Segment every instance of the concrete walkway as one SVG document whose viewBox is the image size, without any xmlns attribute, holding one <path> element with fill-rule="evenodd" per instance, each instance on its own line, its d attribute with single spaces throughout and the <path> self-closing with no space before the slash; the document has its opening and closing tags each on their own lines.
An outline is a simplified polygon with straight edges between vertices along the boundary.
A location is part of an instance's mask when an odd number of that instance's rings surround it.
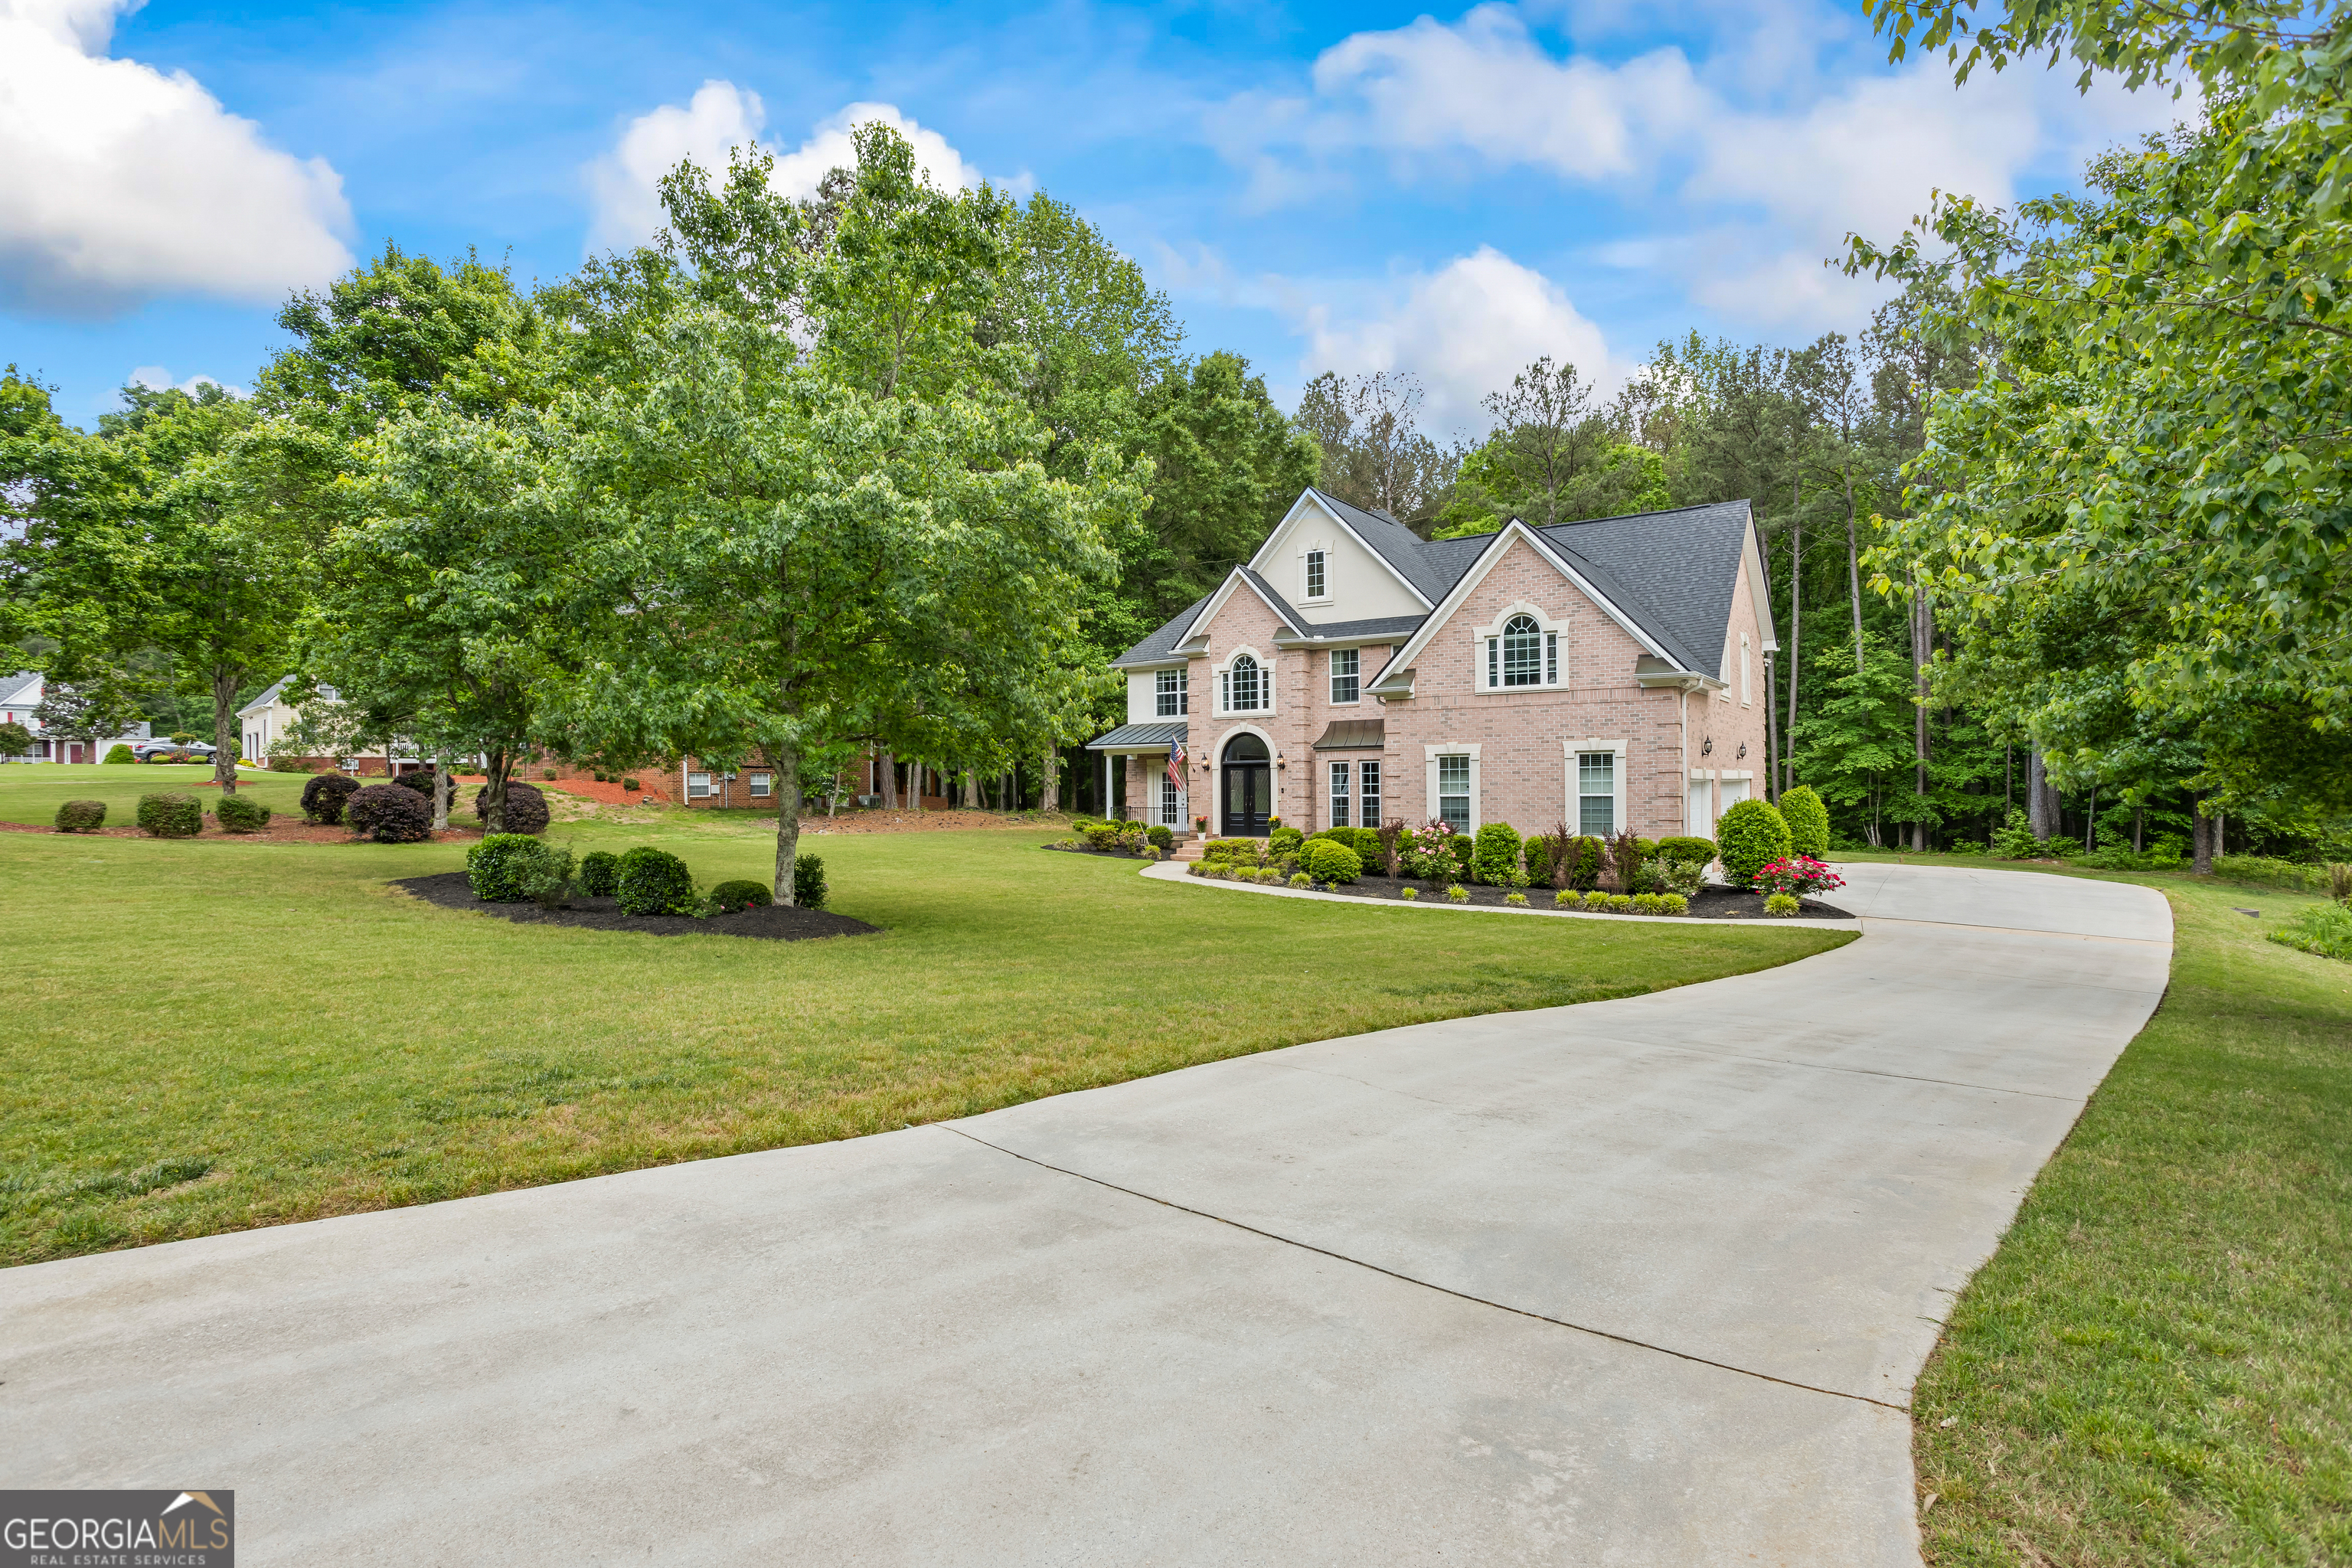
<svg viewBox="0 0 2352 1568">
<path fill-rule="evenodd" d="M 1843 900 L 1865 919 L 1860 942 L 1786 968 L 1628 1000 L 1428 1025 L 1249 1057 L 921 1130 L 0 1271 L 0 1486 L 235 1488 L 250 1562 L 459 1563 L 1909 1564 L 1917 1561 L 1906 1397 L 1950 1302 L 2167 981 L 2171 922 L 2153 891 L 2028 873 L 1855 866 Z"/>
</svg>

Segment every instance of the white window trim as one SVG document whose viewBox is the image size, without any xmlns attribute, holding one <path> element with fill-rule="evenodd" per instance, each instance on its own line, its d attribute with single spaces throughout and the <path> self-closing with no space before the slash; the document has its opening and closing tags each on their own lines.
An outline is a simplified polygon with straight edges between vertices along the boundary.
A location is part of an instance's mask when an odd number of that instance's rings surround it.
<svg viewBox="0 0 2352 1568">
<path fill-rule="evenodd" d="M 1629 739 L 1591 737 L 1580 740 L 1572 738 L 1563 739 L 1564 821 L 1580 827 L 1580 786 L 1579 753 L 1613 752 L 1612 775 L 1612 821 L 1616 834 L 1629 831 L 1627 759 L 1630 752 Z"/>
<path fill-rule="evenodd" d="M 1387 800 L 1385 789 L 1388 781 L 1382 759 L 1360 759 L 1356 765 L 1354 803 L 1359 823 L 1377 828 L 1386 818 Z M 1364 770 L 1368 768 L 1381 770 L 1381 791 L 1368 795 L 1363 788 Z M 1376 820 L 1369 824 L 1362 824 L 1362 802 L 1369 798 L 1380 802 L 1379 809 L 1374 813 Z"/>
<path fill-rule="evenodd" d="M 1473 628 L 1474 692 L 1482 695 L 1507 695 L 1561 689 L 1570 685 L 1566 644 L 1567 622 L 1549 616 L 1539 605 L 1519 600 L 1501 609 L 1491 622 Z M 1487 646 L 1513 618 L 1523 614 L 1533 619 L 1546 640 L 1545 654 L 1553 679 L 1530 685 L 1508 686 L 1488 683 L 1500 679 L 1499 658 L 1490 666 Z"/>
<path fill-rule="evenodd" d="M 1339 677 L 1336 672 L 1337 660 L 1344 654 L 1355 657 L 1357 668 L 1355 678 L 1357 696 L 1345 701 L 1330 694 L 1328 706 L 1360 706 L 1364 699 L 1365 679 L 1362 668 L 1363 660 L 1360 648 L 1331 649 L 1327 661 L 1327 677 L 1330 687 L 1335 687 Z"/>
<path fill-rule="evenodd" d="M 1425 821 L 1438 821 L 1440 815 L 1438 759 L 1442 756 L 1466 756 L 1469 760 L 1469 816 L 1465 832 L 1475 834 L 1483 822 L 1480 761 L 1481 742 L 1442 742 L 1424 745 L 1425 763 Z"/>
<path fill-rule="evenodd" d="M 1173 670 L 1162 669 L 1152 672 L 1152 715 L 1156 720 L 1189 716 L 1189 668 L 1181 668 Z M 1162 710 L 1160 704 L 1163 694 L 1160 689 L 1160 682 L 1171 676 L 1174 677 L 1176 707 L 1172 713 Z"/>
<path fill-rule="evenodd" d="M 1325 797 L 1325 816 L 1330 819 L 1326 826 L 1339 826 L 1336 807 L 1344 801 L 1349 811 L 1349 826 L 1353 826 L 1355 806 L 1355 765 L 1352 760 L 1327 760 L 1322 783 Z M 1331 789 L 1335 773 L 1341 787 L 1338 790 Z"/>
<path fill-rule="evenodd" d="M 1224 661 L 1213 667 L 1213 717 L 1249 717 L 1270 716 L 1276 711 L 1273 664 L 1252 647 L 1245 646 L 1230 650 Z M 1229 706 L 1229 683 L 1227 678 L 1234 662 L 1245 655 L 1255 661 L 1259 669 L 1262 706 L 1248 710 L 1235 710 Z"/>
</svg>

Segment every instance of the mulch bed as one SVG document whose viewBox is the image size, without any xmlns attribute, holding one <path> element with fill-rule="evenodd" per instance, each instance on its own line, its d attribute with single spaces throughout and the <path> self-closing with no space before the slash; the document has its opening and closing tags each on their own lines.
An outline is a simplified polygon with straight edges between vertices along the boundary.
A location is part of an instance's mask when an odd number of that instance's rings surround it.
<svg viewBox="0 0 2352 1568">
<path fill-rule="evenodd" d="M 546 910 L 532 903 L 488 903 L 476 899 L 466 872 L 458 871 L 394 880 L 390 884 L 437 907 L 467 910 L 521 923 L 541 923 L 658 935 L 712 934 L 783 941 L 873 933 L 881 928 L 829 910 L 772 905 L 700 920 L 677 916 L 638 916 L 621 913 L 614 898 L 580 897 L 565 909 Z"/>
<path fill-rule="evenodd" d="M 1814 899 L 1801 899 L 1798 916 L 1770 917 L 1764 912 L 1764 894 L 1708 884 L 1693 899 L 1685 918 L 1732 921 L 1846 920 L 1853 918 L 1849 912 Z M 1331 890 L 1339 896 L 1371 900 L 1400 901 L 1400 891 L 1408 885 L 1417 889 L 1417 902 L 1446 904 L 1444 887 L 1378 876 L 1365 876 L 1358 882 Z M 1464 884 L 1469 905 L 1503 907 L 1511 889 L 1495 887 Z M 1522 890 L 1530 909 L 1553 910 L 1554 889 L 1532 887 Z M 1649 918 L 1628 913 L 1627 919 Z"/>
</svg>

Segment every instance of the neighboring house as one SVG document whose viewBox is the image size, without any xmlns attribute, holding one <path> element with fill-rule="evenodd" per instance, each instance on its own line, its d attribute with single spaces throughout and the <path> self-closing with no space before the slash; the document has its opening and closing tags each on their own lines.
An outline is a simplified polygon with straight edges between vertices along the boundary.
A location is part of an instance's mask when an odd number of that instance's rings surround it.
<svg viewBox="0 0 2352 1568">
<path fill-rule="evenodd" d="M 1301 828 L 1444 820 L 1461 832 L 1500 820 L 1522 832 L 1711 836 L 1719 815 L 1766 780 L 1767 659 L 1774 651 L 1768 585 L 1748 501 L 1538 527 L 1515 519 L 1495 534 L 1425 543 L 1402 524 L 1308 489 L 1248 563 L 1213 591 L 1113 662 L 1129 679 L 1129 722 L 1089 745 L 1124 762 L 1126 816 L 1181 827 L 1201 814 L 1213 834 L 1264 835 L 1273 816 Z"/>
<path fill-rule="evenodd" d="M 271 761 L 271 747 L 289 737 L 301 718 L 300 708 L 286 700 L 285 691 L 293 677 L 281 678 L 237 711 L 241 739 L 240 756 L 257 762 Z M 305 755 L 292 759 L 315 769 L 337 769 L 362 775 L 396 773 L 426 765 L 423 759 L 387 749 L 369 755 Z M 333 687 L 320 686 L 319 698 L 331 704 L 341 700 Z"/>
<path fill-rule="evenodd" d="M 44 677 L 37 672 L 22 671 L 0 679 L 0 723 L 12 722 L 21 724 L 35 736 L 34 750 L 17 760 L 28 762 L 100 763 L 113 746 L 149 739 L 150 726 L 144 722 L 119 736 L 95 740 L 58 737 L 46 734 L 36 711 L 45 696 Z"/>
</svg>

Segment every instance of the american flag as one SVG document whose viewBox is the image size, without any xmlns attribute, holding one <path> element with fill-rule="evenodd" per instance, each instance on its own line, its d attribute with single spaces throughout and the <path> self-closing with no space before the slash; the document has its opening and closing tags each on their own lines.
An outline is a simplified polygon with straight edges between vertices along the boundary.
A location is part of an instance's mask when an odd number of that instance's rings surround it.
<svg viewBox="0 0 2352 1568">
<path fill-rule="evenodd" d="M 1181 770 L 1186 758 L 1184 744 L 1181 739 L 1172 741 L 1167 773 L 1171 784 L 1181 792 L 1184 787 L 1184 779 Z"/>
</svg>

